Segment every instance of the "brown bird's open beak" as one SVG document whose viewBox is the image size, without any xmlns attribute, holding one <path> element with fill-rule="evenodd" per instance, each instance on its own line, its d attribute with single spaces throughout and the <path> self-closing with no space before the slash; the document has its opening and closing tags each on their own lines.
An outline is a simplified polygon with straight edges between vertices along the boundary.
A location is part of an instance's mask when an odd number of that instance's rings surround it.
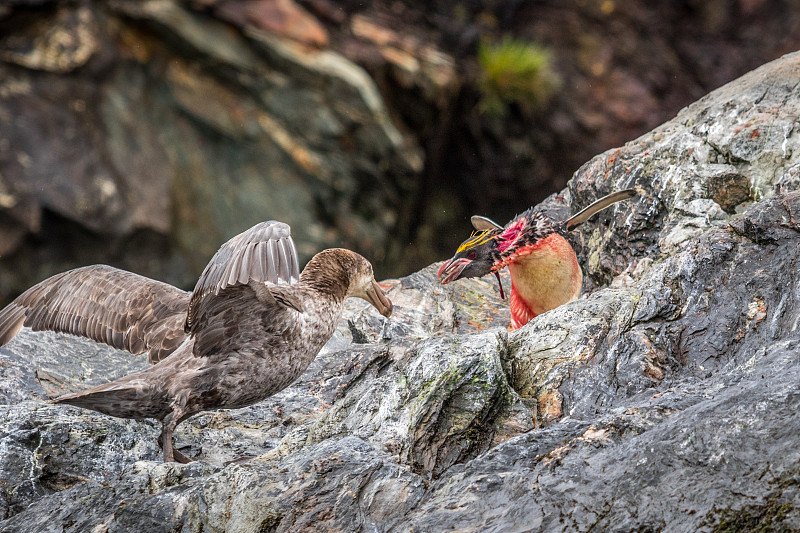
<svg viewBox="0 0 800 533">
<path fill-rule="evenodd" d="M 370 289 L 369 287 L 366 292 L 367 301 L 373 305 L 384 317 L 390 317 L 393 309 L 393 305 L 379 284 L 373 279 Z"/>
</svg>

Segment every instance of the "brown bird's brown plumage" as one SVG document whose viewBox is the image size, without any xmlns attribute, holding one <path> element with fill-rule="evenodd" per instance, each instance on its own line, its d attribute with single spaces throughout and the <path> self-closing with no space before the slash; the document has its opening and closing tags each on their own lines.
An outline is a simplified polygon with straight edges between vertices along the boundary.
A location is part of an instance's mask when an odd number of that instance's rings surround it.
<svg viewBox="0 0 800 533">
<path fill-rule="evenodd" d="M 163 423 L 159 440 L 166 461 L 190 462 L 183 454 L 173 448 L 172 436 L 177 424 L 194 414 L 209 409 L 246 407 L 284 389 L 302 374 L 332 335 L 341 316 L 346 296 L 365 298 L 383 315 L 389 317 L 393 306 L 375 280 L 370 262 L 354 252 L 342 249 L 327 249 L 314 256 L 299 275 L 296 253 L 288 225 L 270 220 L 259 224 L 226 242 L 207 265 L 192 294 L 152 279 L 104 265 L 89 266 L 58 274 L 33 286 L 0 312 L 0 346 L 10 341 L 23 326 L 79 335 L 137 354 L 145 353 L 155 366 L 85 391 L 56 398 L 53 403 L 67 403 L 123 418 L 156 418 Z"/>
</svg>

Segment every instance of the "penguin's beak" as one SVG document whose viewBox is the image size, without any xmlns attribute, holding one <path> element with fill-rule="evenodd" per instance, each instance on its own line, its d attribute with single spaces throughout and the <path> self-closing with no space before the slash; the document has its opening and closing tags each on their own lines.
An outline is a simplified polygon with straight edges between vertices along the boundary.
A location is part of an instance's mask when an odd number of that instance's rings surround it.
<svg viewBox="0 0 800 533">
<path fill-rule="evenodd" d="M 437 275 L 442 284 L 446 284 L 451 282 L 457 280 L 463 271 L 471 262 L 471 259 L 463 258 L 455 258 L 443 264 L 438 270 Z"/>
</svg>

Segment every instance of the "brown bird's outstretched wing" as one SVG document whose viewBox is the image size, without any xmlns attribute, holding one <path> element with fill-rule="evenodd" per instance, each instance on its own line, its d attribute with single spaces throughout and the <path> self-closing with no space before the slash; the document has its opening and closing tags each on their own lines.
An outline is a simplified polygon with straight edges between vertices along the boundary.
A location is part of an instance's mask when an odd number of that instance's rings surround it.
<svg viewBox="0 0 800 533">
<path fill-rule="evenodd" d="M 0 346 L 10 341 L 24 325 L 38 331 L 46 330 L 83 336 L 135 354 L 148 353 L 149 362 L 155 363 L 173 352 L 187 336 L 182 327 L 191 294 L 170 285 L 106 265 L 95 265 L 79 268 L 55 275 L 31 287 L 0 312 Z"/>
<path fill-rule="evenodd" d="M 229 306 L 240 308 L 247 303 L 238 300 L 278 304 L 299 310 L 303 307 L 292 298 L 291 291 L 283 290 L 280 284 L 292 284 L 299 280 L 298 258 L 288 224 L 275 221 L 266 221 L 258 224 L 226 242 L 213 257 L 199 278 L 191 298 L 184 330 L 196 337 L 195 353 L 202 356 L 208 347 L 218 344 L 212 339 L 230 337 L 222 332 L 223 324 L 208 325 L 212 317 L 220 316 Z M 272 292 L 265 283 L 279 285 Z M 242 286 L 249 286 L 240 290 L 232 290 Z M 219 335 L 213 333 L 219 329 Z"/>
</svg>

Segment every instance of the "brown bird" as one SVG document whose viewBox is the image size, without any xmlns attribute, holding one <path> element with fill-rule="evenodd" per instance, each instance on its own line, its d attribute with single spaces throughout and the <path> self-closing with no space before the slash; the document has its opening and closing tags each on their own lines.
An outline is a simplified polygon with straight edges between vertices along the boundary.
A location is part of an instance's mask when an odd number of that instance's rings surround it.
<svg viewBox="0 0 800 533">
<path fill-rule="evenodd" d="M 564 222 L 556 222 L 541 212 L 531 208 L 519 215 L 503 226 L 485 217 L 473 216 L 471 220 L 476 232 L 459 246 L 456 254 L 438 269 L 439 281 L 444 284 L 463 278 L 479 277 L 494 272 L 500 284 L 499 271 L 507 266 L 510 272 L 512 285 L 510 297 L 512 329 L 521 327 L 540 314 L 578 298 L 582 288 L 582 273 L 575 253 L 565 236 L 567 232 L 573 230 L 598 212 L 618 202 L 637 195 L 636 189 L 627 189 L 613 193 L 598 200 Z"/>
<path fill-rule="evenodd" d="M 392 313 L 392 304 L 374 278 L 371 264 L 359 254 L 343 249 L 327 249 L 314 256 L 299 275 L 297 255 L 288 224 L 268 220 L 225 242 L 206 267 L 192 293 L 133 273 L 103 265 L 87 266 L 56 275 L 30 288 L 0 312 L 0 346 L 8 342 L 23 326 L 84 336 L 136 354 L 146 353 L 154 366 L 82 392 L 58 397 L 52 403 L 67 403 L 123 418 L 155 418 L 163 423 L 159 440 L 165 461 L 190 462 L 186 456 L 173 448 L 172 435 L 179 422 L 204 410 L 247 407 L 284 389 L 304 372 L 333 333 L 342 314 L 345 299 L 351 296 L 365 299 L 387 318 Z"/>
</svg>

